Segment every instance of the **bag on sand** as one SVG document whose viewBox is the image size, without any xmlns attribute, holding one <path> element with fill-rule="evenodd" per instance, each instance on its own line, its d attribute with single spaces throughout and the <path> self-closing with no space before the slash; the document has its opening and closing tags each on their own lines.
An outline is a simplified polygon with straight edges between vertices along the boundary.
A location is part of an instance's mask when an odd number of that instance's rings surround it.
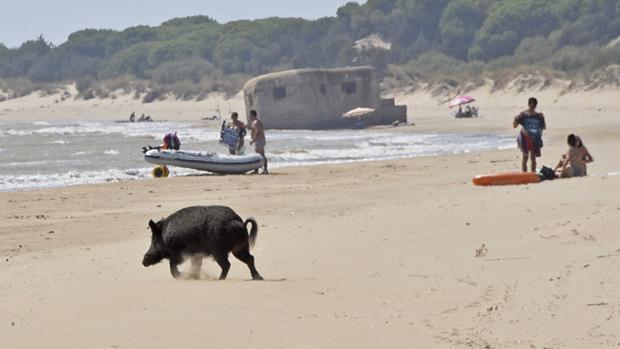
<svg viewBox="0 0 620 349">
<path fill-rule="evenodd" d="M 541 180 L 541 181 L 548 180 L 552 180 L 556 179 L 554 170 L 548 167 L 544 166 L 540 169 L 540 170 L 538 174 Z"/>
</svg>

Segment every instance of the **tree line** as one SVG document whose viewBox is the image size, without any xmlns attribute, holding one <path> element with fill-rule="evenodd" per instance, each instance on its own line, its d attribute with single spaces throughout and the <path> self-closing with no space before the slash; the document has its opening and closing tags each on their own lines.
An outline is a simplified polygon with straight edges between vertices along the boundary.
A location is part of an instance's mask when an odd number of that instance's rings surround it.
<svg viewBox="0 0 620 349">
<path fill-rule="evenodd" d="M 173 19 L 158 26 L 136 26 L 121 31 L 86 29 L 71 34 L 66 42 L 55 47 L 42 36 L 11 49 L 0 43 L 0 79 L 23 79 L 36 83 L 77 81 L 84 90 L 102 81 L 141 81 L 151 86 L 184 88 L 189 95 L 193 95 L 192 85 L 199 90 L 216 90 L 230 87 L 226 82 L 282 69 L 314 67 L 330 67 L 369 64 L 385 73 L 390 65 L 404 66 L 427 62 L 449 62 L 479 66 L 512 66 L 516 64 L 538 65 L 569 73 L 620 63 L 620 49 L 607 43 L 620 36 L 620 0 L 369 0 L 363 4 L 351 2 L 337 9 L 336 16 L 312 20 L 293 18 L 274 18 L 234 21 L 222 24 L 205 15 Z M 356 48 L 355 42 L 373 34 L 378 35 L 383 41 L 391 43 L 391 48 Z"/>
</svg>

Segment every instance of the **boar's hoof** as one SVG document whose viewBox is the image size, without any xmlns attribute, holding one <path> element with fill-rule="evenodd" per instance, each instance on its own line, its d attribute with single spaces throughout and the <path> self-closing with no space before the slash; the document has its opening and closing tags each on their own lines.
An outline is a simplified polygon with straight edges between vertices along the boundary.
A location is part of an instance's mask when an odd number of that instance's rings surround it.
<svg viewBox="0 0 620 349">
<path fill-rule="evenodd" d="M 181 278 L 182 275 L 178 270 L 176 265 L 171 264 L 170 267 L 170 271 L 173 278 L 177 279 Z"/>
</svg>

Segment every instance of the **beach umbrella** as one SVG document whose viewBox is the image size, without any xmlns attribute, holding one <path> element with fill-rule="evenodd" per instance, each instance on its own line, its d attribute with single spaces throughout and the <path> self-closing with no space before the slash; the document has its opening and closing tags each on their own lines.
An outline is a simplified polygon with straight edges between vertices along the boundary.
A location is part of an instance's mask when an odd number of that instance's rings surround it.
<svg viewBox="0 0 620 349">
<path fill-rule="evenodd" d="M 343 117 L 347 118 L 360 117 L 364 116 L 365 115 L 373 113 L 376 110 L 372 108 L 367 108 L 359 107 L 361 108 L 356 108 L 349 111 L 343 114 Z"/>
<path fill-rule="evenodd" d="M 450 108 L 470 103 L 475 101 L 475 98 L 474 98 L 470 96 L 464 96 L 466 95 L 457 97 L 450 101 L 448 105 L 449 107 Z"/>
</svg>

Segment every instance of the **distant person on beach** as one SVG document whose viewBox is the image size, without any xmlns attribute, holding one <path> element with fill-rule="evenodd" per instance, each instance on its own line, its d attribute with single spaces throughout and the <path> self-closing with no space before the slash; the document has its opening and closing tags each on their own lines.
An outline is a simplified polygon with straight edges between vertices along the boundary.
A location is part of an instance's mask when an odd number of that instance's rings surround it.
<svg viewBox="0 0 620 349">
<path fill-rule="evenodd" d="M 135 112 L 132 112 L 129 118 L 130 123 L 131 122 L 135 122 Z"/>
<path fill-rule="evenodd" d="M 240 121 L 237 112 L 232 112 L 231 115 L 231 126 L 238 131 L 239 139 L 238 143 L 236 148 L 232 147 L 229 147 L 229 151 L 231 155 L 240 154 L 243 149 L 244 145 L 244 138 L 246 134 L 246 127 L 244 123 Z"/>
<path fill-rule="evenodd" d="M 267 160 L 265 156 L 265 152 L 266 140 L 265 136 L 264 127 L 262 123 L 258 118 L 256 110 L 250 110 L 251 134 L 251 140 L 250 145 L 254 144 L 256 153 L 260 154 L 264 159 L 264 169 L 262 174 L 268 174 Z M 254 174 L 258 174 L 258 170 L 254 170 Z"/>
<path fill-rule="evenodd" d="M 546 127 L 545 119 L 543 114 L 536 111 L 538 102 L 537 99 L 532 97 L 528 101 L 528 109 L 522 112 L 514 118 L 513 125 L 513 129 L 520 125 L 522 126 L 521 130 L 517 139 L 518 146 L 521 151 L 523 156 L 522 161 L 522 171 L 527 173 L 527 168 L 528 156 L 531 160 L 531 172 L 536 172 L 536 158 L 541 156 L 541 149 L 543 146 L 542 134 Z"/>
<path fill-rule="evenodd" d="M 142 122 L 146 120 L 146 117 L 144 113 L 143 113 L 138 120 L 138 122 Z"/>
<path fill-rule="evenodd" d="M 593 158 L 583 143 L 580 137 L 573 134 L 571 134 L 567 137 L 567 141 L 569 148 L 566 153 L 562 155 L 562 158 L 556 166 L 554 170 L 557 178 L 562 178 L 581 177 L 587 175 L 587 163 L 593 162 Z"/>
</svg>

